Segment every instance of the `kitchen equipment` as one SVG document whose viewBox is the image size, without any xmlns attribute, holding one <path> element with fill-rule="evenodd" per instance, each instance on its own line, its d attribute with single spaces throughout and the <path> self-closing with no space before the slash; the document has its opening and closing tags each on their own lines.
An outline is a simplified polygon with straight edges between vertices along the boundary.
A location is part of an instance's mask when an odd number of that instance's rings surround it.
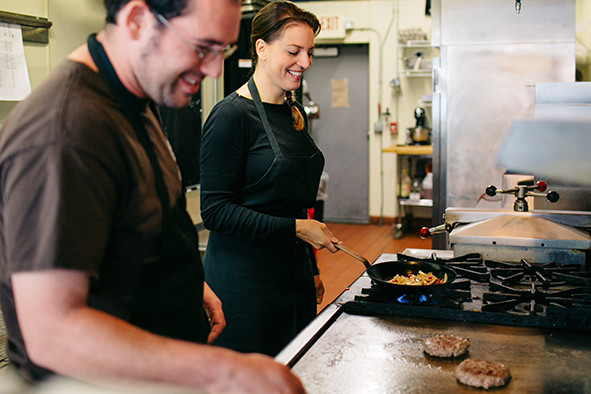
<svg viewBox="0 0 591 394">
<path fill-rule="evenodd" d="M 569 82 L 574 80 L 575 60 L 575 26 L 572 19 L 575 14 L 575 0 L 535 0 L 523 4 L 528 13 L 516 17 L 511 8 L 511 2 L 492 0 L 434 0 L 432 8 L 432 25 L 431 42 L 434 47 L 439 47 L 440 58 L 434 59 L 432 115 L 430 122 L 432 128 L 433 150 L 434 195 L 433 216 L 436 225 L 448 207 L 473 207 L 482 192 L 482 179 L 488 179 L 490 183 L 500 184 L 505 170 L 524 171 L 494 164 L 499 146 L 509 132 L 508 127 L 514 119 L 530 116 L 532 110 L 538 111 L 537 97 L 534 104 L 533 85 L 539 82 Z M 522 139 L 520 150 L 547 164 L 559 166 L 562 162 L 546 160 L 545 150 L 558 152 L 555 145 L 547 142 L 546 136 L 534 129 L 527 139 Z M 441 235 L 433 238 L 433 248 L 445 250 L 447 240 Z M 528 173 L 550 180 L 546 174 L 535 172 L 536 167 L 532 164 Z M 584 151 L 584 144 L 570 145 L 570 149 Z M 556 129 L 556 137 L 566 136 L 563 129 Z M 569 153 L 564 152 L 560 160 L 569 158 Z M 581 112 L 589 113 L 589 109 L 579 106 Z M 552 25 L 552 29 L 543 28 Z"/>
<path fill-rule="evenodd" d="M 430 293 L 435 292 L 442 288 L 446 287 L 455 280 L 456 274 L 452 269 L 442 266 L 431 261 L 388 261 L 373 265 L 370 265 L 367 259 L 349 249 L 341 244 L 335 244 L 335 247 L 339 249 L 360 261 L 365 265 L 368 275 L 378 286 L 400 294 L 410 293 L 414 294 L 419 293 Z M 424 286 L 416 286 L 391 283 L 390 281 L 395 275 L 402 275 L 407 276 L 412 274 L 415 275 L 420 271 L 432 274 L 441 280 L 441 283 Z M 443 281 L 446 276 L 447 281 Z"/>
<path fill-rule="evenodd" d="M 423 298 L 411 297 L 393 298 L 379 286 L 372 284 L 362 290 L 353 301 L 344 305 L 345 312 L 368 315 L 391 315 L 411 317 L 420 316 L 424 318 L 515 326 L 558 328 L 582 331 L 591 331 L 591 302 L 588 295 L 591 290 L 591 274 L 578 265 L 539 264 L 523 259 L 518 263 L 484 259 L 476 253 L 450 258 L 443 258 L 438 256 L 442 251 L 430 251 L 414 249 L 388 256 L 387 262 L 394 258 L 400 263 L 406 261 L 432 263 L 454 270 L 457 274 L 457 280 L 443 292 L 426 294 Z M 379 261 L 371 266 L 380 266 Z"/>
<path fill-rule="evenodd" d="M 456 383 L 453 372 L 461 360 L 433 358 L 424 354 L 421 341 L 434 335 L 448 333 L 470 338 L 470 358 L 501 361 L 511 368 L 513 378 L 507 386 L 493 390 L 499 393 L 544 392 L 587 393 L 591 368 L 590 307 L 583 294 L 569 301 L 574 294 L 550 297 L 547 309 L 536 298 L 543 293 L 555 293 L 564 283 L 536 289 L 534 300 L 528 301 L 526 292 L 511 284 L 506 287 L 515 287 L 524 294 L 513 293 L 513 300 L 496 299 L 510 296 L 502 283 L 514 273 L 471 255 L 463 261 L 448 250 L 407 249 L 401 254 L 382 254 L 371 266 L 405 257 L 414 261 L 426 258 L 451 267 L 459 274 L 454 284 L 467 283 L 467 289 L 448 288 L 436 297 L 420 297 L 409 303 L 402 303 L 395 299 L 374 299 L 373 291 L 379 289 L 366 274 L 361 275 L 300 334 L 275 359 L 289 365 L 310 392 L 354 392 L 375 393 L 398 392 L 431 392 L 436 387 L 438 392 L 467 392 L 475 390 Z M 572 267 L 583 288 L 589 286 L 589 273 L 575 271 L 581 267 Z M 547 267 L 544 276 L 569 276 L 563 268 Z M 438 303 L 439 298 L 450 300 Z M 514 269 L 522 269 L 519 263 Z"/>
<path fill-rule="evenodd" d="M 533 195 L 539 198 L 544 197 L 550 202 L 557 202 L 560 196 L 554 190 L 546 193 L 528 191 L 527 189 L 542 191 L 546 188 L 545 182 L 537 182 L 534 186 L 528 181 L 524 183 L 519 182 L 515 188 L 499 191 L 493 185 L 486 188 L 490 196 L 499 192 L 514 193 L 516 197 L 514 210 L 469 208 L 447 208 L 445 212 L 445 223 L 439 226 L 420 229 L 420 236 L 426 237 L 432 234 L 447 232 L 450 246 L 457 255 L 475 252 L 482 254 L 484 258 L 511 262 L 519 262 L 524 259 L 541 263 L 572 264 L 586 265 L 586 257 L 591 246 L 591 237 L 589 233 L 591 226 L 591 212 L 554 210 L 530 210 L 524 198 L 528 195 Z"/>
<path fill-rule="evenodd" d="M 423 60 L 425 56 L 425 52 L 420 50 L 418 50 L 413 53 L 411 57 L 403 57 L 404 64 L 407 69 L 411 70 L 418 71 L 421 69 L 421 65 Z"/>
<path fill-rule="evenodd" d="M 558 201 L 560 197 L 558 193 L 554 191 L 551 191 L 546 194 L 540 193 L 545 191 L 547 186 L 545 182 L 539 181 L 534 185 L 533 180 L 519 181 L 515 187 L 504 190 L 499 190 L 493 185 L 489 185 L 486 189 L 486 195 L 493 197 L 497 194 L 513 194 L 516 198 L 513 209 L 519 212 L 527 212 L 529 209 L 529 205 L 525 197 L 545 197 L 549 202 L 554 203 Z"/>
<path fill-rule="evenodd" d="M 424 109 L 420 106 L 415 108 L 414 112 L 414 116 L 416 121 L 415 127 L 409 128 L 407 129 L 411 140 L 413 144 L 426 145 L 431 144 L 431 133 L 430 129 L 426 127 L 426 114 Z"/>
</svg>

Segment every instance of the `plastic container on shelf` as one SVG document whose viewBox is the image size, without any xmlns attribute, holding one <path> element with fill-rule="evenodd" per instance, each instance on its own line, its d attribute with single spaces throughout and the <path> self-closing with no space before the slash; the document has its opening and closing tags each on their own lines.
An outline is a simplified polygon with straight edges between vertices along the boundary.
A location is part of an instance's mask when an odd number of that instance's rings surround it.
<svg viewBox="0 0 591 394">
<path fill-rule="evenodd" d="M 409 200 L 415 201 L 419 201 L 421 198 L 421 179 L 416 177 L 415 177 L 412 184 L 411 190 L 409 196 Z"/>
<path fill-rule="evenodd" d="M 404 198 L 408 198 L 410 195 L 412 185 L 412 181 L 406 169 L 403 169 L 401 174 L 401 178 L 399 184 L 399 197 Z"/>
<path fill-rule="evenodd" d="M 432 199 L 433 197 L 433 174 L 432 172 L 428 172 L 422 182 L 422 198 L 427 199 Z"/>
</svg>

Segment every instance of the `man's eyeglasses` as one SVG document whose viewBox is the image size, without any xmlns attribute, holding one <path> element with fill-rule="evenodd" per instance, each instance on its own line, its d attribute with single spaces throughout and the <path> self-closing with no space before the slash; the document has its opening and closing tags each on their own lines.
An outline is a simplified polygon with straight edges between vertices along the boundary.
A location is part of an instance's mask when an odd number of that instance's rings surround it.
<svg viewBox="0 0 591 394">
<path fill-rule="evenodd" d="M 223 59 L 227 59 L 229 57 L 235 52 L 237 48 L 237 44 L 231 44 L 223 48 L 215 48 L 204 46 L 195 46 L 187 39 L 175 28 L 171 24 L 164 16 L 154 11 L 152 11 L 155 16 L 158 20 L 162 24 L 169 29 L 182 41 L 194 51 L 203 62 L 211 61 L 221 55 L 222 55 Z"/>
</svg>

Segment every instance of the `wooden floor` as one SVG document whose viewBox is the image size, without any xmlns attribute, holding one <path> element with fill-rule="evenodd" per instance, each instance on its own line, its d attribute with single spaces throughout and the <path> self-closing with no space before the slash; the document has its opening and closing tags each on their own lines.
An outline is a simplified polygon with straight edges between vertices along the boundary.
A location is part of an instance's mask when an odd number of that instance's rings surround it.
<svg viewBox="0 0 591 394">
<path fill-rule="evenodd" d="M 330 230 L 345 246 L 364 257 L 371 263 L 383 253 L 398 253 L 407 248 L 431 249 L 431 239 L 423 240 L 418 235 L 418 231 L 413 234 L 409 234 L 400 239 L 394 239 L 391 225 L 372 225 L 327 223 Z M 326 250 L 318 250 L 317 255 L 320 276 L 325 286 L 325 294 L 323 302 L 318 307 L 319 312 L 337 297 L 357 278 L 365 271 L 365 265 L 342 251 L 333 254 Z"/>
</svg>

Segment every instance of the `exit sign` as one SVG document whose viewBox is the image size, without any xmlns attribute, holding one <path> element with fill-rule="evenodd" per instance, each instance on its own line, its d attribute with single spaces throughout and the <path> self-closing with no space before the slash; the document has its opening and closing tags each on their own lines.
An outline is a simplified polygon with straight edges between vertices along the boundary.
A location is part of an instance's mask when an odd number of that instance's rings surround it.
<svg viewBox="0 0 591 394">
<path fill-rule="evenodd" d="M 345 38 L 346 31 L 345 28 L 345 18 L 341 15 L 317 15 L 322 27 L 318 38 Z"/>
</svg>

